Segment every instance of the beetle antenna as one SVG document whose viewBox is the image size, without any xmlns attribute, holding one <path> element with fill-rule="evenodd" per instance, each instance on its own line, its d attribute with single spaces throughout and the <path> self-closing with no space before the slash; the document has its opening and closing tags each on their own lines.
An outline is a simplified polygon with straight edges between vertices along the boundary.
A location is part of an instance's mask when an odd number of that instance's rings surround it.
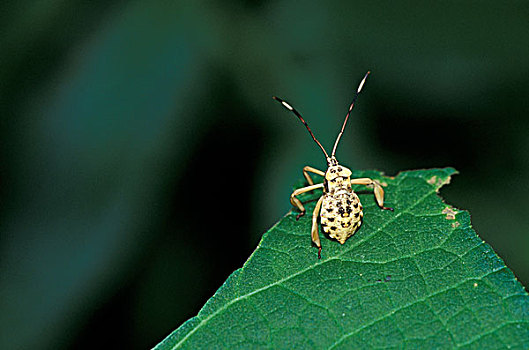
<svg viewBox="0 0 529 350">
<path fill-rule="evenodd" d="M 273 96 L 273 100 L 274 99 L 280 103 L 287 109 L 295 114 L 305 126 L 313 139 L 319 146 L 322 150 L 324 153 L 326 157 L 326 159 L 329 159 L 329 157 L 323 146 L 321 144 L 316 138 L 312 132 L 310 128 L 301 115 L 297 110 L 293 108 L 290 104 L 283 100 L 275 96 Z"/>
<path fill-rule="evenodd" d="M 355 103 L 364 85 L 367 78 L 370 73 L 370 71 L 368 71 L 365 75 L 358 87 L 355 95 L 350 106 L 347 114 L 344 121 L 343 125 L 334 145 L 331 157 L 334 157 L 337 147 L 337 146 L 346 126 L 349 116 L 355 105 Z"/>
</svg>

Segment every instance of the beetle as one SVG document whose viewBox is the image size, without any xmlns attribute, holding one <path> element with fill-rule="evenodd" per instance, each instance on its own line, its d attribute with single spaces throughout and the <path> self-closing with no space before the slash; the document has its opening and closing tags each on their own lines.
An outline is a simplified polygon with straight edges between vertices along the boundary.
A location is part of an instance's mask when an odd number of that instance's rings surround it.
<svg viewBox="0 0 529 350">
<path fill-rule="evenodd" d="M 365 185 L 374 187 L 374 194 L 377 204 L 381 209 L 393 211 L 391 207 L 384 207 L 384 190 L 378 181 L 368 178 L 361 178 L 351 179 L 351 170 L 339 164 L 335 156 L 337 147 L 358 97 L 370 72 L 368 70 L 357 89 L 333 148 L 331 156 L 329 156 L 325 149 L 316 138 L 308 125 L 299 112 L 286 101 L 274 96 L 273 98 L 298 117 L 305 126 L 313 139 L 322 150 L 326 158 L 328 167 L 326 173 L 308 165 L 303 168 L 303 174 L 310 185 L 293 191 L 290 197 L 291 204 L 299 209 L 300 213 L 296 217 L 296 221 L 305 214 L 306 210 L 297 195 L 322 188 L 323 194 L 316 203 L 313 213 L 312 220 L 311 239 L 318 249 L 318 258 L 321 259 L 321 253 L 322 249 L 318 229 L 318 215 L 324 232 L 342 244 L 361 227 L 363 216 L 363 208 L 358 196 L 352 189 L 351 185 Z M 313 173 L 324 177 L 323 183 L 315 184 L 309 173 Z"/>
</svg>

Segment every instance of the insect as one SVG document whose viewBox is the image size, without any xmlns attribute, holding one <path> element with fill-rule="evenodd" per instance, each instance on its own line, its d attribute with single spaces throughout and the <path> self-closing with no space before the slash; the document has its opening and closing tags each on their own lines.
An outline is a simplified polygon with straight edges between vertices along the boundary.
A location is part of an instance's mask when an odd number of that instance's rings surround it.
<svg viewBox="0 0 529 350">
<path fill-rule="evenodd" d="M 311 239 L 318 249 L 318 258 L 321 259 L 321 253 L 322 249 L 318 231 L 318 215 L 324 232 L 342 244 L 361 227 L 363 216 L 363 208 L 358 196 L 352 189 L 351 185 L 365 185 L 374 187 L 374 194 L 377 204 L 381 209 L 393 211 L 393 208 L 384 207 L 384 190 L 378 181 L 368 178 L 361 178 L 351 179 L 351 170 L 339 164 L 335 156 L 336 149 L 358 97 L 370 72 L 368 71 L 357 88 L 355 95 L 346 115 L 344 122 L 335 142 L 331 156 L 325 150 L 299 112 L 286 101 L 274 96 L 273 98 L 283 105 L 286 109 L 295 114 L 305 126 L 313 139 L 322 150 L 327 160 L 328 168 L 325 172 L 306 165 L 303 169 L 303 174 L 310 186 L 297 189 L 290 195 L 290 202 L 301 211 L 297 216 L 296 220 L 303 216 L 306 211 L 301 201 L 297 198 L 300 194 L 323 188 L 323 194 L 317 202 L 313 212 L 312 220 Z M 324 183 L 315 184 L 309 173 L 313 173 L 324 177 Z"/>
</svg>

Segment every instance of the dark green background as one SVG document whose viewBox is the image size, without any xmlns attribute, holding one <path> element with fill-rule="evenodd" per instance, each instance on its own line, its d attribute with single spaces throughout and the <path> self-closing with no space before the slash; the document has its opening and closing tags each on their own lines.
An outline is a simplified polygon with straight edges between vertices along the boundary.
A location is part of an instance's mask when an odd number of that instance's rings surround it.
<svg viewBox="0 0 529 350">
<path fill-rule="evenodd" d="M 357 84 L 369 68 L 372 72 L 337 153 L 341 163 L 355 169 L 380 169 L 391 175 L 406 169 L 453 166 L 461 172 L 442 193 L 449 203 L 471 211 L 474 228 L 498 253 L 524 284 L 529 283 L 529 246 L 527 202 L 529 195 L 529 5 L 520 3 L 442 3 L 329 1 L 325 2 L 189 1 L 9 1 L 0 3 L 1 212 L 0 217 L 0 348 L 87 348 L 112 345 L 142 349 L 152 347 L 198 310 L 234 269 L 241 266 L 256 245 L 262 233 L 291 208 L 287 197 L 304 164 L 325 168 L 323 156 L 299 122 L 270 98 L 281 95 L 300 110 L 324 145 L 331 148 Z"/>
</svg>

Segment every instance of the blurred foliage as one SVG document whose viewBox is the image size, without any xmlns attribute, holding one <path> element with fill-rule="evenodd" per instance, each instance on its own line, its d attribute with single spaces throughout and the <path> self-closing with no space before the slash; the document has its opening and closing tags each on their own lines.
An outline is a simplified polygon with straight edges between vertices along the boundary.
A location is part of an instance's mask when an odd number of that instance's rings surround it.
<svg viewBox="0 0 529 350">
<path fill-rule="evenodd" d="M 378 168 L 389 174 L 412 167 L 455 166 L 461 173 L 443 193 L 450 203 L 471 210 L 474 228 L 489 242 L 523 283 L 529 281 L 529 224 L 523 200 L 529 196 L 528 94 L 529 90 L 529 5 L 522 3 L 499 3 L 331 2 L 147 1 L 46 1 L 5 1 L 0 4 L 1 199 L 0 226 L 0 348 L 92 348 L 100 345 L 140 348 L 151 347 L 199 309 L 233 270 L 241 266 L 257 243 L 260 235 L 290 207 L 287 199 L 293 183 L 306 163 L 323 168 L 325 161 L 300 124 L 270 99 L 273 94 L 286 98 L 301 111 L 321 141 L 328 146 L 335 137 L 355 87 L 367 69 L 373 70 L 338 152 L 343 164 L 356 169 Z"/>
</svg>

